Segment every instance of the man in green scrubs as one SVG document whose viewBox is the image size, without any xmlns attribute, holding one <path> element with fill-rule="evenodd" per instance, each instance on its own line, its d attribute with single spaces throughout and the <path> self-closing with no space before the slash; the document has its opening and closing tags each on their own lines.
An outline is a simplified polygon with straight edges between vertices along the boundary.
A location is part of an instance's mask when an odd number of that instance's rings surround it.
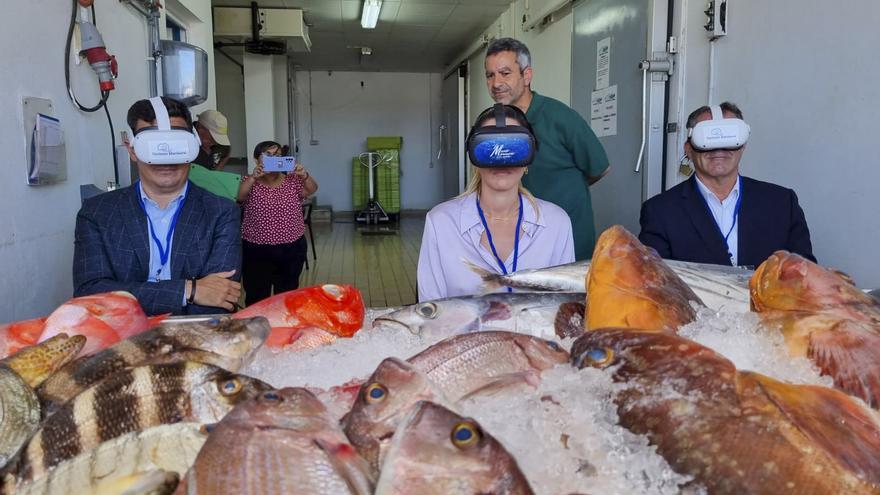
<svg viewBox="0 0 880 495">
<path fill-rule="evenodd" d="M 585 120 L 574 110 L 562 102 L 539 94 L 531 89 L 532 70 L 529 50 L 526 45 L 512 38 L 499 38 L 490 43 L 485 59 L 487 86 L 494 102 L 515 105 L 525 112 L 538 141 L 536 156 L 523 179 L 524 186 L 541 199 L 555 203 L 567 212 L 572 222 L 576 260 L 591 259 L 596 237 L 589 187 L 609 172 L 610 168 L 607 156 L 601 144 Z"/>
</svg>

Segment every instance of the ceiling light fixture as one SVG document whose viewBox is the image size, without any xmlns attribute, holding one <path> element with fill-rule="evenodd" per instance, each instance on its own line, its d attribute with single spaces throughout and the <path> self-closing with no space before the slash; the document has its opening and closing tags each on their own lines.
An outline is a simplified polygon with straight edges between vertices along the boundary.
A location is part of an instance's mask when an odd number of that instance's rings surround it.
<svg viewBox="0 0 880 495">
<path fill-rule="evenodd" d="M 382 4 L 382 0 L 364 0 L 361 22 L 362 27 L 365 29 L 372 29 L 376 27 Z"/>
</svg>

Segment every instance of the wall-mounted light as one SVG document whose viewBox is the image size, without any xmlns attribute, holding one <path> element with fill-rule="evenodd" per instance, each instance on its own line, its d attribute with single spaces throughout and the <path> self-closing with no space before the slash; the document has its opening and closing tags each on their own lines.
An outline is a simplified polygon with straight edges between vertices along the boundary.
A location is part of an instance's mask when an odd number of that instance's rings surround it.
<svg viewBox="0 0 880 495">
<path fill-rule="evenodd" d="M 382 3 L 382 0 L 364 0 L 361 22 L 362 27 L 366 29 L 372 29 L 376 27 Z"/>
</svg>

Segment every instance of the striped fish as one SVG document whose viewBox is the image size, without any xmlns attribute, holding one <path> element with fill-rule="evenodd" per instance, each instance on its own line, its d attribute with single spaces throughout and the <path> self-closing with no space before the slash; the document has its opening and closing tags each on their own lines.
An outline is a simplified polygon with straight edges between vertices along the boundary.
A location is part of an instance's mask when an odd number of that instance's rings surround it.
<svg viewBox="0 0 880 495">
<path fill-rule="evenodd" d="M 38 385 L 56 370 L 75 357 L 86 343 L 86 338 L 82 336 L 69 337 L 65 334 L 60 334 L 38 345 L 27 347 L 0 362 L 0 468 L 4 467 L 15 456 L 38 426 L 40 418 L 40 405 L 32 387 Z"/>
<path fill-rule="evenodd" d="M 42 476 L 17 485 L 14 477 L 8 477 L 4 492 L 19 495 L 58 495 L 95 493 L 104 488 L 118 488 L 118 483 L 137 479 L 139 474 L 158 469 L 164 472 L 182 476 L 193 464 L 207 437 L 201 424 L 185 422 L 158 426 L 126 434 L 101 444 L 98 448 L 61 463 Z"/>
<path fill-rule="evenodd" d="M 88 387 L 111 375 L 125 369 L 143 365 L 184 361 L 192 361 L 213 365 L 235 373 L 252 359 L 257 349 L 262 346 L 271 331 L 268 322 L 263 316 L 240 320 L 228 319 L 214 319 L 207 322 L 160 326 L 122 341 L 93 355 L 66 366 L 36 390 L 43 404 L 44 416 L 48 416 L 60 406 Z"/>
<path fill-rule="evenodd" d="M 102 443 L 125 434 L 164 424 L 183 422 L 215 423 L 221 419 L 234 405 L 272 387 L 263 382 L 249 377 L 234 374 L 214 366 L 192 362 L 179 362 L 136 367 L 119 372 L 86 389 L 47 418 L 24 448 L 17 469 L 18 477 L 26 480 L 41 476 L 49 469 L 64 461 L 97 448 Z"/>
</svg>

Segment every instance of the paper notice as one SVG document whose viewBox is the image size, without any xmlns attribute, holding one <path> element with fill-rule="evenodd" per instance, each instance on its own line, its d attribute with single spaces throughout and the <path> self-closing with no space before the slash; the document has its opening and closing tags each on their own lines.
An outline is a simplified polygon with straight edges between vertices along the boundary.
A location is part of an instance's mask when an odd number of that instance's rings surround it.
<svg viewBox="0 0 880 495">
<path fill-rule="evenodd" d="M 595 90 L 601 90 L 607 88 L 610 83 L 611 40 L 612 38 L 608 37 L 598 41 L 597 46 L 596 82 Z"/>
<path fill-rule="evenodd" d="M 617 135 L 617 84 L 591 93 L 591 126 L 595 134 L 599 137 Z"/>
</svg>

